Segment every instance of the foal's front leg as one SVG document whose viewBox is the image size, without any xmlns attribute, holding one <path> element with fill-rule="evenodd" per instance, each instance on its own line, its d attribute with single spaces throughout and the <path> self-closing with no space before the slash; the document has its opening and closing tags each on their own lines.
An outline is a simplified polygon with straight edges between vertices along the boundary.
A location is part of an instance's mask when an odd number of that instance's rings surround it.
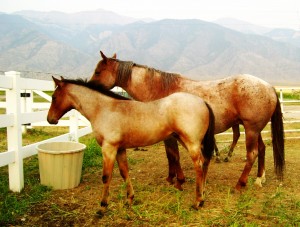
<svg viewBox="0 0 300 227">
<path fill-rule="evenodd" d="M 102 174 L 103 188 L 102 193 L 101 206 L 100 210 L 96 213 L 102 218 L 104 214 L 108 205 L 109 189 L 110 183 L 112 178 L 112 174 L 116 157 L 117 152 L 117 148 L 109 144 L 105 144 L 102 146 L 103 164 L 103 176 Z"/>
<path fill-rule="evenodd" d="M 126 149 L 119 149 L 116 156 L 119 168 L 120 173 L 126 184 L 127 194 L 127 198 L 129 206 L 131 207 L 134 196 L 134 192 L 133 188 L 129 175 L 128 167 L 128 163 L 126 155 Z"/>
</svg>

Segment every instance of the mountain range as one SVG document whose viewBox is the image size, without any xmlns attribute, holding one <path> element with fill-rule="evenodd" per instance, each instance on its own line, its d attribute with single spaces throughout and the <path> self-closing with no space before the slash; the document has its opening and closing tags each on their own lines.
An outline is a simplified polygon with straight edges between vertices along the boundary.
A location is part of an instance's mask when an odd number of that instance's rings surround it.
<svg viewBox="0 0 300 227">
<path fill-rule="evenodd" d="M 139 19 L 127 17 L 106 10 L 96 10 L 70 14 L 55 12 L 22 11 L 11 14 L 0 13 L 0 71 L 20 71 L 26 77 L 49 79 L 56 74 L 68 77 L 80 77 L 89 78 L 100 58 L 99 51 L 102 50 L 108 57 L 117 52 L 118 59 L 131 61 L 166 71 L 179 73 L 194 80 L 211 80 L 241 73 L 251 74 L 259 77 L 275 85 L 280 84 L 300 84 L 300 32 L 288 29 L 268 29 L 242 22 L 244 26 L 233 26 L 241 23 L 229 23 L 228 19 L 218 20 L 213 23 L 200 20 L 177 20 L 173 19 L 155 20 L 148 18 Z"/>
</svg>

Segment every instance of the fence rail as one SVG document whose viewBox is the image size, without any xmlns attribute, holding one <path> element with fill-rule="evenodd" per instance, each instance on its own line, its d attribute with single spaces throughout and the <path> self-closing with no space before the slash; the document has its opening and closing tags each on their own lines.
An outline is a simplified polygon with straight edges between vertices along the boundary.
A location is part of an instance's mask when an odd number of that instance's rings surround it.
<svg viewBox="0 0 300 227">
<path fill-rule="evenodd" d="M 27 125 L 34 126 L 50 126 L 46 120 L 47 113 L 51 102 L 51 98 L 45 91 L 54 91 L 54 83 L 50 81 L 24 78 L 20 77 L 20 72 L 10 71 L 12 72 L 5 72 L 5 75 L 0 75 L 0 90 L 5 90 L 5 101 L 2 101 L 0 96 L 0 108 L 5 109 L 6 114 L 0 114 L 0 128 L 7 128 L 7 151 L 0 152 L 0 167 L 7 166 L 8 164 L 9 174 L 9 186 L 11 191 L 20 192 L 24 186 L 23 159 L 31 156 L 37 154 L 36 146 L 42 143 L 57 141 L 78 141 L 79 137 L 86 135 L 92 132 L 90 124 L 84 117 L 74 110 L 67 113 L 57 126 L 69 126 L 69 132 L 65 134 L 46 140 L 25 146 L 22 145 L 22 132 L 26 131 Z M 300 90 L 300 87 L 290 88 L 284 88 L 278 87 L 276 91 L 279 91 L 282 110 L 286 115 L 284 103 L 300 103 L 300 100 L 283 100 L 283 94 L 284 90 Z M 46 102 L 35 102 L 33 98 L 34 94 L 44 99 Z M 291 123 L 300 123 L 300 116 L 298 119 L 291 121 L 285 121 L 286 124 Z M 299 129 L 294 129 L 292 130 L 285 130 L 285 132 L 299 132 Z M 232 133 L 225 132 L 221 135 L 227 135 Z M 300 107 L 298 111 L 294 111 L 296 114 L 300 111 Z M 268 133 L 268 131 L 264 131 L 263 133 Z"/>
</svg>

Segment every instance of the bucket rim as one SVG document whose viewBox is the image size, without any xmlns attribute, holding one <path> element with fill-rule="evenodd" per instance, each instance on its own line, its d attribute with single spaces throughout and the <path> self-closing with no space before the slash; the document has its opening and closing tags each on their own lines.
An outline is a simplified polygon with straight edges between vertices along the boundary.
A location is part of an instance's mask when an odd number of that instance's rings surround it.
<svg viewBox="0 0 300 227">
<path fill-rule="evenodd" d="M 79 142 L 71 141 L 56 141 L 52 142 L 49 142 L 41 143 L 36 146 L 37 151 L 42 153 L 53 154 L 67 154 L 80 152 L 85 150 L 87 146 L 84 144 Z M 79 147 L 75 149 L 59 150 L 54 150 L 41 148 L 41 146 L 45 146 L 47 144 L 67 144 L 65 143 L 75 144 L 79 145 Z"/>
</svg>

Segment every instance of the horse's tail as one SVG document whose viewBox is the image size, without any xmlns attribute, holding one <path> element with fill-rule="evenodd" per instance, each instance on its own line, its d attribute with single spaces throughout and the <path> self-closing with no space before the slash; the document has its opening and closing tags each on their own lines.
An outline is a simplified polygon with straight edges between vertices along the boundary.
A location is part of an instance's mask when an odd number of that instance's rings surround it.
<svg viewBox="0 0 300 227">
<path fill-rule="evenodd" d="M 278 176 L 281 181 L 283 178 L 283 174 L 285 166 L 284 142 L 284 137 L 283 118 L 280 103 L 278 98 L 277 96 L 277 101 L 276 108 L 271 118 L 271 122 L 272 140 L 273 147 L 274 165 L 276 175 Z M 274 91 L 275 93 L 275 88 Z"/>
<path fill-rule="evenodd" d="M 214 135 L 215 127 L 215 119 L 214 114 L 209 104 L 206 103 L 206 105 L 209 111 L 209 125 L 206 133 L 203 140 L 202 145 L 203 143 L 203 148 L 202 153 L 204 157 L 205 158 L 209 160 L 212 158 L 214 150 L 215 144 L 215 139 Z"/>
</svg>

